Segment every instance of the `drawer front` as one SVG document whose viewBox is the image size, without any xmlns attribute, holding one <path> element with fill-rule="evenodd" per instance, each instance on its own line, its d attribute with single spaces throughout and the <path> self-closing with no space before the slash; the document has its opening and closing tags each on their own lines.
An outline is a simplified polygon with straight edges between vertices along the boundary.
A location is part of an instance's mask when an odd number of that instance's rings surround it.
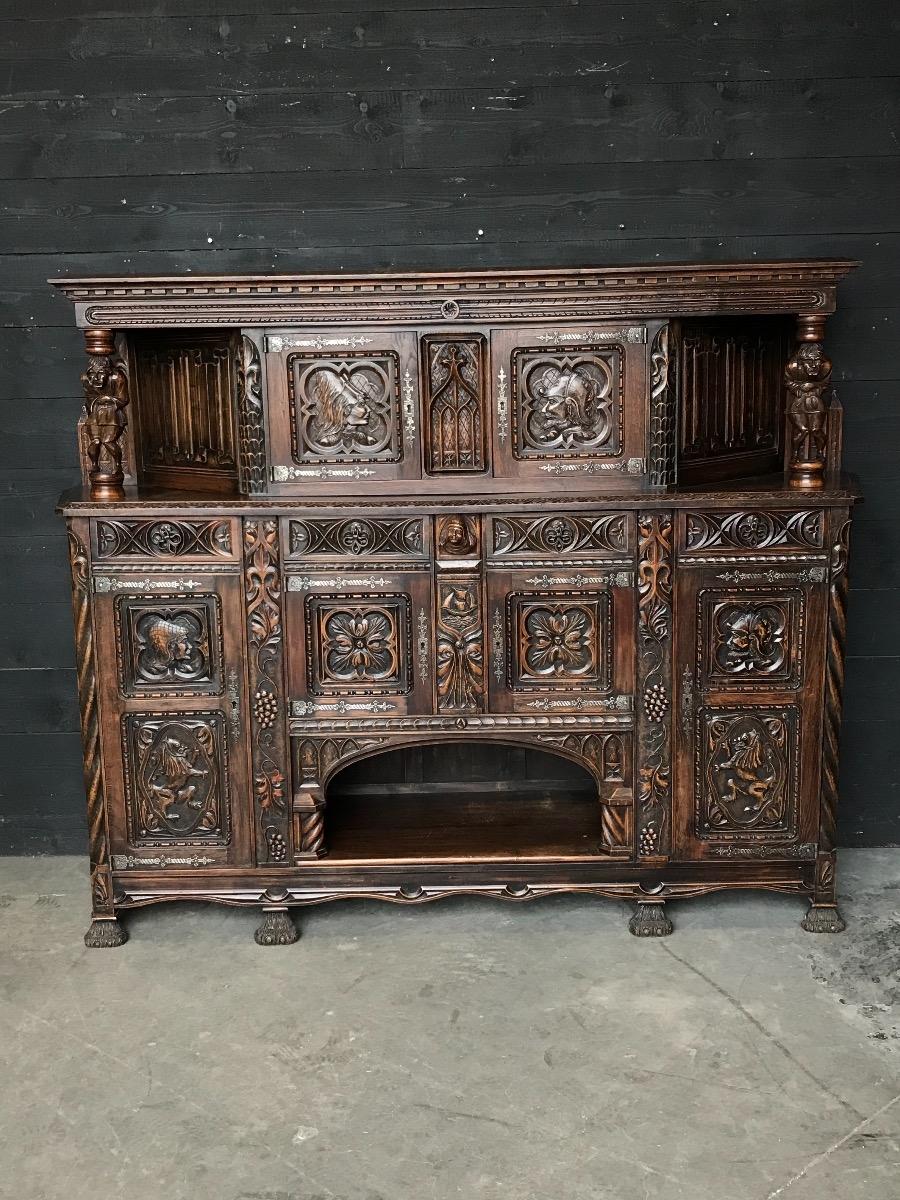
<svg viewBox="0 0 900 1200">
<path fill-rule="evenodd" d="M 494 472 L 497 476 L 535 479 L 608 477 L 620 488 L 624 478 L 642 475 L 646 468 L 647 325 L 624 326 L 599 324 L 590 327 L 538 328 L 523 330 L 495 330 L 491 337 L 491 366 Z"/>
<path fill-rule="evenodd" d="M 272 481 L 283 491 L 296 491 L 299 485 L 324 482 L 414 479 L 421 475 L 419 380 L 415 334 L 400 331 L 352 329 L 333 332 L 287 331 L 265 336 Z"/>
<path fill-rule="evenodd" d="M 338 515 L 309 514 L 299 514 L 284 521 L 282 538 L 285 549 L 285 561 L 309 568 L 317 568 L 330 565 L 343 566 L 351 565 L 356 569 L 373 566 L 430 568 L 432 552 L 432 519 L 421 515 L 398 516 Z"/>
<path fill-rule="evenodd" d="M 491 515 L 486 518 L 487 532 L 486 557 L 492 565 L 527 566 L 531 564 L 552 566 L 563 563 L 570 566 L 602 560 L 630 561 L 634 545 L 634 523 L 632 513 L 600 512 L 562 512 L 544 515 L 531 512 Z"/>
<path fill-rule="evenodd" d="M 102 741 L 113 868 L 117 870 L 251 865 L 252 859 L 252 825 L 246 731 L 247 710 L 241 579 L 237 568 L 212 570 L 200 565 L 111 567 L 101 561 L 93 575 L 95 622 L 99 661 L 116 665 L 101 678 Z"/>
<path fill-rule="evenodd" d="M 827 591 L 825 563 L 764 565 L 745 559 L 723 559 L 715 566 L 681 564 L 677 583 L 679 724 L 676 850 L 680 858 L 732 859 L 814 857 L 818 831 L 820 754 Z"/>
<path fill-rule="evenodd" d="M 371 713 L 395 716 L 433 711 L 434 663 L 431 573 L 403 571 L 363 572 L 345 571 L 289 571 L 286 576 L 285 616 L 289 687 L 293 715 L 333 718 Z"/>
</svg>

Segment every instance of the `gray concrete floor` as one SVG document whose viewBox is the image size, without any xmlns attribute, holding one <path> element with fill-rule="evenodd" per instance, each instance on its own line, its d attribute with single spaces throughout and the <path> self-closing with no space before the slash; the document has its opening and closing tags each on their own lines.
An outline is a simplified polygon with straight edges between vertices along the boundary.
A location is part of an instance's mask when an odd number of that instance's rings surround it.
<svg viewBox="0 0 900 1200">
<path fill-rule="evenodd" d="M 474 1200 L 775 1200 L 896 1200 L 900 1195 L 900 1036 L 891 1007 L 900 995 L 900 850 L 844 852 L 839 875 L 848 932 L 832 937 L 800 931 L 801 901 L 751 894 L 672 904 L 676 934 L 661 941 L 636 940 L 627 933 L 625 905 L 567 897 L 516 906 L 473 900 L 408 909 L 368 902 L 304 910 L 302 940 L 294 947 L 261 949 L 252 942 L 254 912 L 195 905 L 158 907 L 130 917 L 131 941 L 122 949 L 87 952 L 80 943 L 87 921 L 86 867 L 78 858 L 0 860 L 0 1070 L 0 1196 L 24 1200 Z"/>
</svg>

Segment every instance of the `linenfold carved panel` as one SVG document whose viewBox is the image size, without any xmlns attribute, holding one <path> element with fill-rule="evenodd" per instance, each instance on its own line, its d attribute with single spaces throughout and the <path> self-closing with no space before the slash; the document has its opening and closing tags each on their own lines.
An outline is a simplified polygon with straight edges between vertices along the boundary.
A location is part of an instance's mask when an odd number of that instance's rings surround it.
<svg viewBox="0 0 900 1200">
<path fill-rule="evenodd" d="M 392 350 L 375 355 L 353 352 L 325 358 L 291 354 L 287 359 L 290 405 L 292 452 L 295 463 L 373 461 L 395 463 L 403 458 L 399 356 Z"/>
<path fill-rule="evenodd" d="M 797 770 L 798 713 L 796 709 L 730 708 L 707 707 L 700 710 L 697 750 L 696 801 L 697 836 L 709 840 L 782 838 L 796 836 L 799 793 Z"/>
<path fill-rule="evenodd" d="M 217 712 L 129 713 L 122 718 L 126 773 L 126 802 L 130 843 L 135 846 L 172 844 L 197 845 L 207 844 L 226 845 L 229 838 L 229 803 L 225 717 Z"/>
<path fill-rule="evenodd" d="M 426 467 L 429 473 L 482 472 L 486 465 L 485 390 L 486 368 L 486 339 L 481 335 L 468 335 L 458 338 L 449 338 L 443 335 L 426 335 L 422 340 L 422 368 L 425 385 L 425 424 L 427 447 Z"/>
</svg>

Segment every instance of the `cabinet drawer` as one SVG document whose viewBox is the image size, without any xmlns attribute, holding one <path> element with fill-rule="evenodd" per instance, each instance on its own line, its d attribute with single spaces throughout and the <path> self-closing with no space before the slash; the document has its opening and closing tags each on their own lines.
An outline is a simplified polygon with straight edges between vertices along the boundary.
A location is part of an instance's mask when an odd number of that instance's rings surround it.
<svg viewBox="0 0 900 1200">
<path fill-rule="evenodd" d="M 487 516 L 486 554 L 489 562 L 501 565 L 517 566 L 530 564 L 549 565 L 564 563 L 569 566 L 596 560 L 630 558 L 634 546 L 633 517 L 629 512 L 564 512 L 538 516 L 531 512 Z"/>
</svg>

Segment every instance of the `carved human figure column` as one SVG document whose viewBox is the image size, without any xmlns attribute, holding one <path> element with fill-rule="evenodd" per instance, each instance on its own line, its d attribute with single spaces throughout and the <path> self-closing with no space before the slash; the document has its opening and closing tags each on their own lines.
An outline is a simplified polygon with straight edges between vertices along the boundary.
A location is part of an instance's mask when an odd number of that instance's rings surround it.
<svg viewBox="0 0 900 1200">
<path fill-rule="evenodd" d="M 790 448 L 789 483 L 791 487 L 810 489 L 823 487 L 827 452 L 828 424 L 828 410 L 832 364 L 823 349 L 825 316 L 799 316 L 797 327 L 798 348 L 785 367 L 785 381 L 788 393 L 788 415 L 790 423 Z"/>
<path fill-rule="evenodd" d="M 89 363 L 81 378 L 85 400 L 85 420 L 84 424 L 92 499 L 109 500 L 124 499 L 124 483 L 122 439 L 127 423 L 128 383 L 123 364 L 114 358 L 116 350 L 113 330 L 104 328 L 85 329 L 85 346 Z"/>
</svg>

